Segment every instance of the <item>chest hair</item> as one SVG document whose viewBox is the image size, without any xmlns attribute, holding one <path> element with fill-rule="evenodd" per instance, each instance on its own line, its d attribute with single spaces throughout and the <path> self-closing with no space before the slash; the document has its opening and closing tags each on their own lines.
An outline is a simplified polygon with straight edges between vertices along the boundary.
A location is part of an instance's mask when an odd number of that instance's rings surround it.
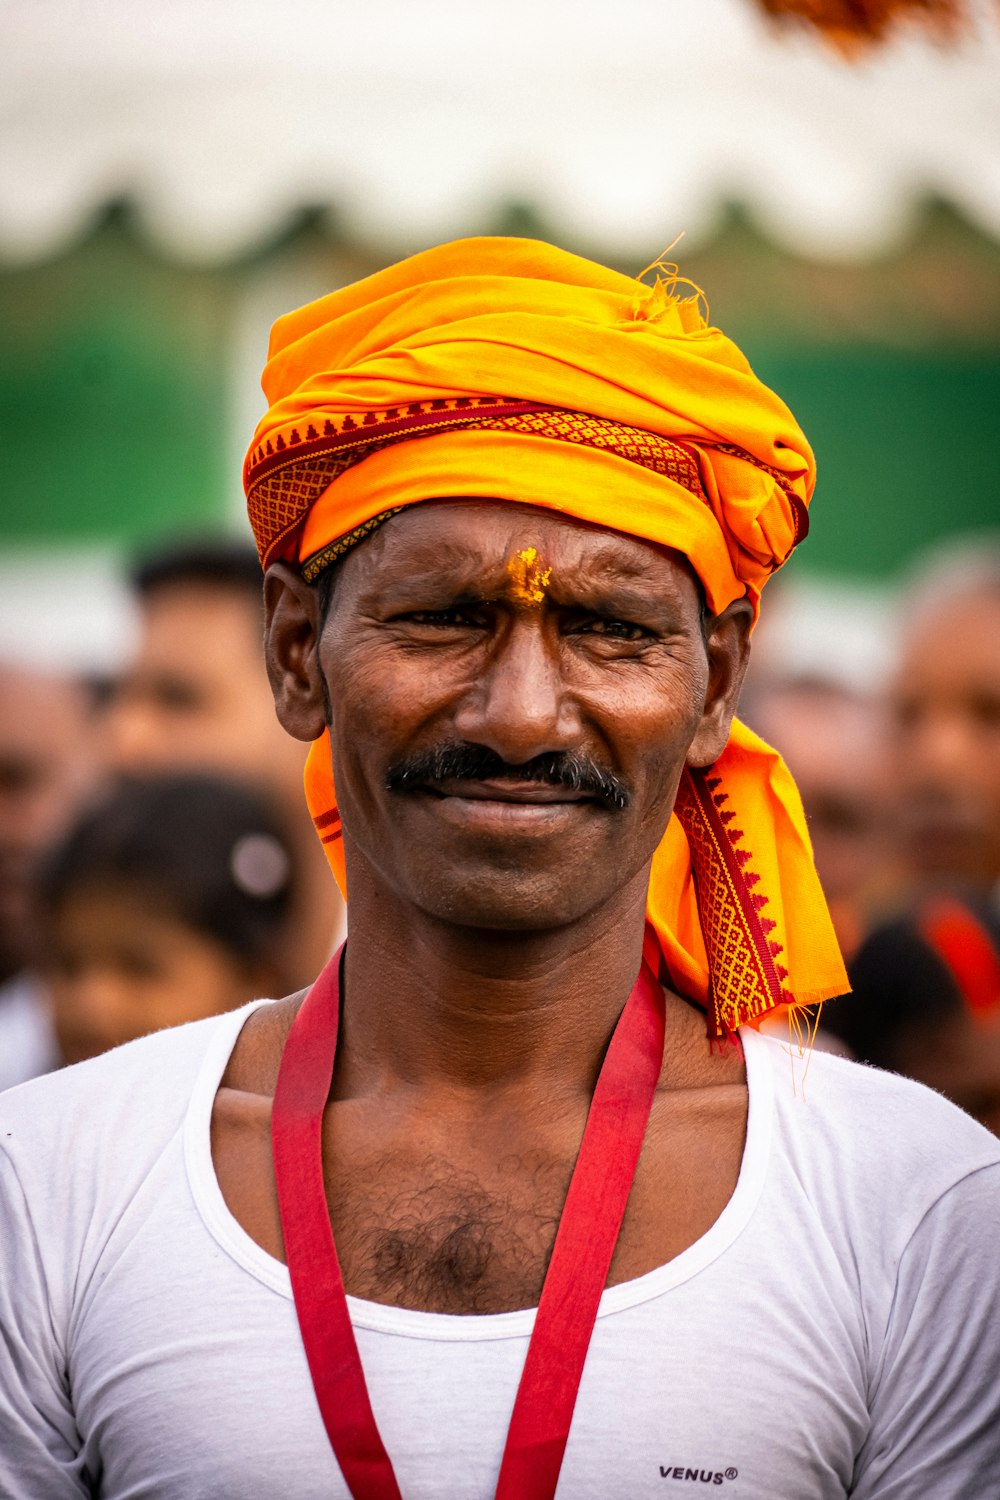
<svg viewBox="0 0 1000 1500">
<path fill-rule="evenodd" d="M 374 1301 L 444 1313 L 483 1313 L 537 1305 L 569 1181 L 566 1169 L 519 1158 L 499 1162 L 496 1178 L 487 1183 L 476 1173 L 458 1171 L 442 1157 L 430 1156 L 415 1165 L 406 1185 L 399 1185 L 399 1161 L 391 1156 L 372 1162 L 362 1181 L 356 1176 L 334 1189 L 332 1219 L 345 1280 L 349 1292 Z"/>
</svg>

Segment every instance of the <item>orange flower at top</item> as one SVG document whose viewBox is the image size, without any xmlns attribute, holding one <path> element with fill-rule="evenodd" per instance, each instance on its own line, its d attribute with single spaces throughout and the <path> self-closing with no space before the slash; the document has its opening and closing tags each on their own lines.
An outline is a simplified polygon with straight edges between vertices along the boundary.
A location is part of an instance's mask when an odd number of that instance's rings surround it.
<svg viewBox="0 0 1000 1500">
<path fill-rule="evenodd" d="M 811 26 L 820 31 L 825 39 L 850 58 L 870 45 L 883 41 L 894 26 L 900 21 L 915 21 L 929 30 L 941 41 L 953 40 L 969 21 L 968 7 L 964 0 L 757 0 L 762 9 L 779 22 Z"/>
</svg>

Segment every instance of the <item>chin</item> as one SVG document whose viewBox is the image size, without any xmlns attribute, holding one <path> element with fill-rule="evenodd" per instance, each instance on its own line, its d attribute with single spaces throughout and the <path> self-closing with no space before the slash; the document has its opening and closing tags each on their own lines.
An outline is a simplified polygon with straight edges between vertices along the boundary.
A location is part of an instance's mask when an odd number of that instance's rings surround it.
<svg viewBox="0 0 1000 1500">
<path fill-rule="evenodd" d="M 541 884 L 536 877 L 519 878 L 511 876 L 497 878 L 497 871 L 479 880 L 452 881 L 406 894 L 413 903 L 435 919 L 458 927 L 486 931 L 520 933 L 552 931 L 574 923 L 602 904 L 610 894 L 587 891 L 565 877 L 557 884 L 549 880 Z"/>
</svg>

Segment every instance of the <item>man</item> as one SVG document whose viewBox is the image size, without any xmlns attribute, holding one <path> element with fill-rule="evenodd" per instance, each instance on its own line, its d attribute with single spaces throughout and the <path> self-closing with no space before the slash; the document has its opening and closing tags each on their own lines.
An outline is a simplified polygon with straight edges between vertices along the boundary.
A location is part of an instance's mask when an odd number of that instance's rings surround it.
<svg viewBox="0 0 1000 1500">
<path fill-rule="evenodd" d="M 268 666 L 281 722 L 312 745 L 306 795 L 332 865 L 350 892 L 350 944 L 307 995 L 136 1043 L 0 1107 L 9 1255 L 0 1286 L 6 1357 L 2 1478 L 21 1495 L 553 1496 L 662 1496 L 700 1484 L 754 1500 L 995 1493 L 1000 1474 L 994 1250 L 1000 1223 L 1000 1146 L 976 1124 L 915 1085 L 816 1055 L 804 1094 L 793 1091 L 787 1051 L 752 1028 L 764 1015 L 838 992 L 844 983 L 791 780 L 775 754 L 731 719 L 761 585 L 804 532 L 813 458 L 791 416 L 729 343 L 660 277 L 651 288 L 533 242 L 480 240 L 432 250 L 279 322 L 264 379 L 269 408 L 248 457 L 245 481 L 266 576 Z"/>
<path fill-rule="evenodd" d="M 745 716 L 759 734 L 778 749 L 794 777 L 806 813 L 815 860 L 842 952 L 849 961 L 865 935 L 872 911 L 886 895 L 888 855 L 887 822 L 886 728 L 884 704 L 830 679 L 815 676 L 776 678 L 759 687 Z"/>
<path fill-rule="evenodd" d="M 892 746 L 901 850 L 914 884 L 920 888 L 956 880 L 997 896 L 1000 889 L 1000 544 L 988 535 L 980 540 L 948 549 L 928 559 L 907 600 L 908 607 L 892 699 L 894 730 Z"/>
<path fill-rule="evenodd" d="M 308 981 L 328 958 L 340 930 L 342 912 L 302 801 L 303 750 L 277 723 L 263 665 L 261 645 L 263 626 L 259 566 L 252 550 L 237 542 L 208 540 L 171 546 L 149 556 L 134 569 L 131 580 L 140 605 L 140 632 L 135 655 L 124 675 L 107 717 L 106 754 L 112 769 L 132 775 L 193 770 L 231 774 L 274 797 L 285 821 L 295 854 L 296 888 L 285 965 L 292 986 Z"/>
<path fill-rule="evenodd" d="M 56 1065 L 56 1052 L 50 1021 L 33 967 L 37 958 L 38 920 L 35 879 L 40 856 L 65 830 L 93 782 L 95 772 L 93 706 L 86 686 L 74 677 L 12 662 L 0 663 L 0 1090 L 22 1082 Z"/>
</svg>

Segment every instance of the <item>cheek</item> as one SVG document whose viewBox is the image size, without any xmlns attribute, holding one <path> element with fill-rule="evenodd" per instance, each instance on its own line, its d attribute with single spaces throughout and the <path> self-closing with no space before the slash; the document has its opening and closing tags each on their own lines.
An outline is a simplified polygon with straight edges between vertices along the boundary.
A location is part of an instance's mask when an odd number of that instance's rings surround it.
<svg viewBox="0 0 1000 1500">
<path fill-rule="evenodd" d="M 402 754 L 455 735 L 450 726 L 456 706 L 475 682 L 474 668 L 466 661 L 429 660 L 427 655 L 371 650 L 352 652 L 327 679 L 331 710 L 330 732 L 338 801 L 364 795 L 364 784 L 374 782 L 381 787 L 387 767 Z"/>
<path fill-rule="evenodd" d="M 605 721 L 606 752 L 616 770 L 623 776 L 633 795 L 628 820 L 644 856 L 651 854 L 662 837 L 671 814 L 688 751 L 701 720 L 700 703 L 689 688 L 668 691 L 623 692 L 616 698 L 613 716 Z"/>
<path fill-rule="evenodd" d="M 673 671 L 642 672 L 631 678 L 624 676 L 600 700 L 603 718 L 612 725 L 615 737 L 625 753 L 654 778 L 661 778 L 666 767 L 672 767 L 684 757 L 700 725 L 706 685 L 704 673 Z"/>
</svg>

